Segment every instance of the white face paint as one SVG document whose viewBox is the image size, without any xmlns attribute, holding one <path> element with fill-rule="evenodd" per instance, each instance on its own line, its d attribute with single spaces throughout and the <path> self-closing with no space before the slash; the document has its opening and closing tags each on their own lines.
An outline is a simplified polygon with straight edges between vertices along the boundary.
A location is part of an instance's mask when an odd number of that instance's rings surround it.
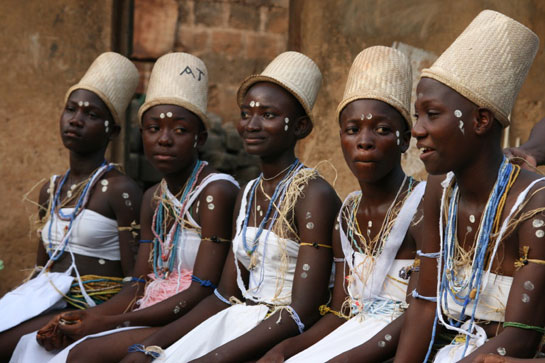
<svg viewBox="0 0 545 363">
<path fill-rule="evenodd" d="M 255 107 L 259 107 L 260 105 L 260 103 L 259 102 L 255 102 Z"/>
<path fill-rule="evenodd" d="M 302 272 L 300 276 L 301 276 L 301 278 L 305 279 L 309 276 L 308 275 L 306 272 Z"/>
<path fill-rule="evenodd" d="M 172 112 L 167 112 L 166 115 L 168 118 L 172 118 L 173 115 Z"/>
<path fill-rule="evenodd" d="M 400 134 L 398 130 L 396 130 L 396 134 L 395 132 L 397 139 L 397 144 L 399 147 L 400 143 Z"/>
<path fill-rule="evenodd" d="M 83 105 L 83 101 L 79 101 L 78 104 L 78 106 L 82 107 Z"/>
<path fill-rule="evenodd" d="M 381 341 L 378 342 L 378 346 L 381 348 L 384 348 L 386 344 L 386 342 L 381 340 Z"/>
<path fill-rule="evenodd" d="M 288 131 L 289 128 L 287 124 L 284 126 L 284 130 L 287 131 Z"/>
<path fill-rule="evenodd" d="M 465 135 L 464 124 L 462 120 L 459 120 L 459 126 L 458 126 L 460 130 L 462 133 L 463 134 Z"/>
<path fill-rule="evenodd" d="M 469 217 L 470 224 L 471 222 L 472 224 L 475 223 L 475 219 L 476 220 L 474 215 L 472 213 Z"/>
<path fill-rule="evenodd" d="M 250 101 L 249 105 L 251 106 L 249 107 L 253 107 L 251 108 L 255 107 L 255 101 L 251 100 L 253 101 Z"/>
<path fill-rule="evenodd" d="M 165 117 L 165 113 L 160 113 L 159 117 L 162 119 L 166 118 Z"/>
<path fill-rule="evenodd" d="M 365 119 L 365 115 L 363 114 L 362 114 L 360 119 L 363 120 Z"/>
<path fill-rule="evenodd" d="M 86 100 L 83 104 L 84 107 L 88 107 L 89 106 L 89 102 L 87 101 Z"/>
<path fill-rule="evenodd" d="M 285 124 L 288 124 L 289 122 L 289 118 L 287 117 L 286 116 L 284 120 Z"/>
<path fill-rule="evenodd" d="M 312 217 L 311 213 L 309 210 L 306 214 L 306 218 L 305 216 L 306 219 L 311 219 Z"/>
<path fill-rule="evenodd" d="M 373 116 L 370 112 L 367 116 L 368 121 L 369 120 L 372 119 Z"/>
<path fill-rule="evenodd" d="M 461 111 L 457 109 L 457 110 L 454 111 L 455 118 L 456 117 L 458 118 L 462 117 L 462 113 Z"/>
<path fill-rule="evenodd" d="M 122 198 L 124 199 L 128 199 L 129 198 L 129 194 L 125 192 L 123 193 L 122 194 Z"/>
</svg>

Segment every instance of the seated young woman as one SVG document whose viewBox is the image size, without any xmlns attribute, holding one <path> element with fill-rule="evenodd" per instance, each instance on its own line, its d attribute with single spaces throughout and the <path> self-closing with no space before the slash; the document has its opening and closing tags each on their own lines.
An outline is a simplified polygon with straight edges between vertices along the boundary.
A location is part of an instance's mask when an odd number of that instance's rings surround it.
<svg viewBox="0 0 545 363">
<path fill-rule="evenodd" d="M 167 361 L 184 362 L 201 357 L 207 361 L 245 361 L 258 358 L 281 340 L 300 333 L 319 318 L 318 306 L 327 301 L 332 262 L 331 239 L 336 211 L 341 204 L 331 186 L 321 178 L 315 170 L 304 166 L 294 155 L 297 141 L 307 136 L 312 130 L 312 109 L 321 81 L 321 74 L 314 62 L 304 55 L 296 52 L 285 52 L 274 59 L 260 75 L 250 76 L 242 84 L 237 94 L 242 116 L 237 128 L 243 139 L 246 152 L 260 157 L 261 175 L 247 184 L 240 192 L 235 209 L 233 246 L 227 257 L 220 283 L 213 295 L 205 299 L 187 314 L 139 343 L 146 351 L 150 345 L 165 348 L 172 345 L 165 353 Z M 146 362 L 151 358 L 133 347 L 122 362 Z"/>
<path fill-rule="evenodd" d="M 479 354 L 493 353 L 521 358 L 534 356 L 541 339 L 545 322 L 544 298 L 545 278 L 545 222 L 542 213 L 545 209 L 545 181 L 537 175 L 508 162 L 500 146 L 502 129 L 508 125 L 514 102 L 538 49 L 538 38 L 530 29 L 502 14 L 488 10 L 480 13 L 466 29 L 429 69 L 425 69 L 417 87 L 416 114 L 417 121 L 412 131 L 422 152 L 421 157 L 430 175 L 424 201 L 424 226 L 427 238 L 423 241 L 421 269 L 413 301 L 407 312 L 396 356 L 396 362 L 422 361 L 429 357 L 434 339 L 442 328 L 459 335 L 435 355 L 435 362 L 473 361 Z"/>
<path fill-rule="evenodd" d="M 120 290 L 123 277 L 131 273 L 134 263 L 134 229 L 138 224 L 142 193 L 136 183 L 105 160 L 105 153 L 110 140 L 119 134 L 124 115 L 138 82 L 138 73 L 135 66 L 126 58 L 116 53 L 108 52 L 100 55 L 92 64 L 80 82 L 70 88 L 66 94 L 65 104 L 60 121 L 60 135 L 64 146 L 69 152 L 69 169 L 61 176 L 54 175 L 41 189 L 39 196 L 39 215 L 40 221 L 38 250 L 34 277 L 14 291 L 5 295 L 0 301 L 0 309 L 4 317 L 0 326 L 0 361 L 8 360 L 20 337 L 40 328 L 55 314 L 64 309 L 82 309 L 101 304 Z"/>
<path fill-rule="evenodd" d="M 60 334 L 58 339 L 45 339 L 40 342 L 48 349 L 62 347 L 66 341 L 73 341 L 93 333 L 104 332 L 77 342 L 58 353 L 52 361 L 97 362 L 119 361 L 126 353 L 129 346 L 141 341 L 160 327 L 183 315 L 204 298 L 212 293 L 219 280 L 226 256 L 229 252 L 233 209 L 239 185 L 231 176 L 219 173 L 198 158 L 198 148 L 203 145 L 207 137 L 206 127 L 208 122 L 206 115 L 208 73 L 205 64 L 197 57 L 184 53 L 170 53 L 158 59 L 152 71 L 145 102 L 139 111 L 144 152 L 151 164 L 164 175 L 162 181 L 146 191 L 143 198 L 141 219 L 142 233 L 132 284 L 117 296 L 100 307 L 83 312 L 61 314 L 49 324 Z M 114 329 L 119 326 L 132 326 L 128 328 Z"/>
<path fill-rule="evenodd" d="M 411 68 L 407 57 L 397 50 L 381 46 L 375 46 L 364 50 L 356 57 L 350 70 L 343 98 L 337 110 L 342 150 L 347 164 L 359 183 L 361 190 L 351 193 L 345 200 L 338 217 L 338 227 L 333 238 L 333 250 L 336 269 L 335 284 L 331 304 L 320 306 L 323 317 L 303 334 L 283 341 L 268 352 L 259 362 L 281 362 L 290 357 L 289 362 L 324 362 L 344 352 L 342 358 L 351 361 L 382 361 L 394 355 L 403 319 L 399 318 L 405 309 L 409 276 L 419 268 L 415 258 L 417 235 L 419 228 L 417 211 L 424 191 L 425 183 L 419 183 L 405 175 L 401 167 L 401 155 L 409 147 L 411 120 L 409 112 L 412 83 Z"/>
</svg>

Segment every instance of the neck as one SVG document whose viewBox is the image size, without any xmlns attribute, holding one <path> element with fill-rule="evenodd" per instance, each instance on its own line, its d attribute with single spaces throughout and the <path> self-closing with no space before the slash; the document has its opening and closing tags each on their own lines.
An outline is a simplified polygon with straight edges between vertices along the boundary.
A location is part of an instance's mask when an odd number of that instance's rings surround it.
<svg viewBox="0 0 545 363">
<path fill-rule="evenodd" d="M 362 193 L 362 201 L 359 205 L 368 207 L 373 205 L 390 204 L 396 196 L 405 178 L 405 175 L 400 165 L 393 169 L 389 174 L 377 181 L 370 183 L 360 182 L 360 186 Z"/>
<path fill-rule="evenodd" d="M 261 170 L 263 174 L 264 183 L 275 183 L 282 178 L 286 174 L 287 170 L 292 163 L 296 160 L 293 149 L 290 150 L 290 151 L 274 158 L 261 158 Z"/>
<path fill-rule="evenodd" d="M 177 173 L 173 174 L 165 175 L 164 178 L 167 184 L 169 191 L 173 194 L 177 194 L 184 186 L 188 180 L 192 173 L 197 162 L 196 158 L 188 167 Z"/>
<path fill-rule="evenodd" d="M 70 156 L 69 160 L 70 166 L 70 173 L 71 177 L 76 179 L 81 178 L 87 177 L 101 165 L 105 161 L 104 155 L 104 151 L 95 153 L 82 155 L 74 152 L 70 152 Z"/>
<path fill-rule="evenodd" d="M 489 197 L 490 192 L 497 179 L 499 169 L 504 156 L 502 150 L 499 148 L 493 148 L 493 152 L 483 150 L 477 153 L 475 158 L 471 165 L 459 170 L 454 171 L 454 172 L 459 189 L 461 198 L 465 200 L 486 201 Z"/>
</svg>

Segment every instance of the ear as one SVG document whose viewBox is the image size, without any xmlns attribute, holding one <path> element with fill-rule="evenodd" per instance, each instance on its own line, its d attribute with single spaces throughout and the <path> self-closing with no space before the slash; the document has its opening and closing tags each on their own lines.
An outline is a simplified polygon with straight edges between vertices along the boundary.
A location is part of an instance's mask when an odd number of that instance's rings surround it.
<svg viewBox="0 0 545 363">
<path fill-rule="evenodd" d="M 207 139 L 208 135 L 208 132 L 205 130 L 201 131 L 197 134 L 197 148 L 201 148 L 205 143 Z"/>
<path fill-rule="evenodd" d="M 311 132 L 313 128 L 313 124 L 310 119 L 307 115 L 299 117 L 295 122 L 294 130 L 294 134 L 295 136 L 298 140 L 304 138 L 308 136 Z"/>
<path fill-rule="evenodd" d="M 493 127 L 495 120 L 493 112 L 491 110 L 484 108 L 479 108 L 476 113 L 476 117 L 473 121 L 475 135 L 483 135 L 489 132 Z"/>
<path fill-rule="evenodd" d="M 109 140 L 111 140 L 119 135 L 121 128 L 117 123 L 112 124 L 114 125 L 110 125 Z"/>
<path fill-rule="evenodd" d="M 409 147 L 410 145 L 411 135 L 411 131 L 410 129 L 406 129 L 401 135 L 401 143 L 400 145 L 401 153 L 405 153 Z"/>
</svg>

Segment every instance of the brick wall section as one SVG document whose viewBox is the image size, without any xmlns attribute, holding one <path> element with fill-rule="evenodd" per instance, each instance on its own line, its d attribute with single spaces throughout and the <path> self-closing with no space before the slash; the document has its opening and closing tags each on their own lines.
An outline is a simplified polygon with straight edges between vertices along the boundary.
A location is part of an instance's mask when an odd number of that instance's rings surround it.
<svg viewBox="0 0 545 363">
<path fill-rule="evenodd" d="M 175 32 L 173 51 L 181 51 L 190 53 L 199 57 L 206 63 L 209 73 L 209 97 L 208 110 L 220 116 L 224 123 L 238 120 L 239 111 L 236 101 L 236 93 L 241 82 L 248 75 L 260 72 L 275 56 L 286 50 L 288 33 L 288 14 L 289 0 L 150 0 L 163 8 L 163 12 L 179 11 L 175 26 L 166 26 L 149 27 L 153 22 L 138 23 L 136 20 L 140 18 L 138 3 L 145 0 L 135 0 L 135 16 L 134 49 L 139 51 L 132 55 L 142 74 L 142 81 L 139 90 L 144 92 L 153 60 L 158 52 L 162 54 L 168 51 L 164 49 L 164 42 L 155 45 L 147 43 L 148 55 L 140 45 L 147 40 L 139 38 L 141 34 L 146 34 L 146 39 L 155 39 L 149 32 L 162 32 L 168 39 L 172 34 L 164 34 L 166 30 Z M 144 31 L 139 31 L 139 27 L 145 27 Z M 162 15 L 161 22 L 166 18 Z"/>
</svg>

